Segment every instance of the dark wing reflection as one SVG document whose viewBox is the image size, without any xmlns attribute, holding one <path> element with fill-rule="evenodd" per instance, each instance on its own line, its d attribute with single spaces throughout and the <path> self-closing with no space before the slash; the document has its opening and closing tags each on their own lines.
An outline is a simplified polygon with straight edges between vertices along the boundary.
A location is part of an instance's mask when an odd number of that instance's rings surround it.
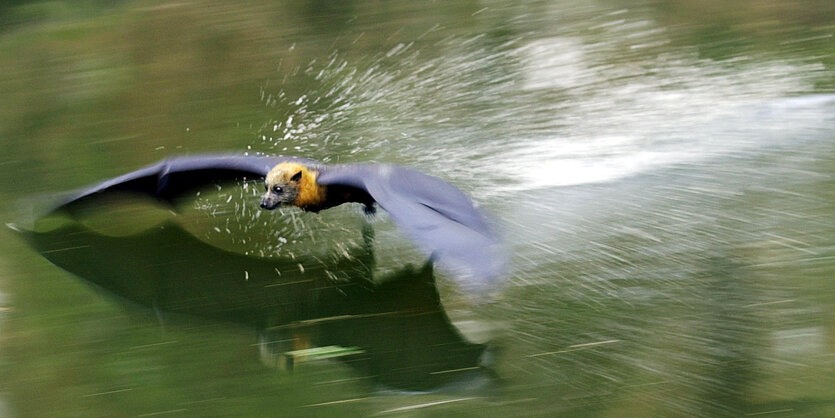
<svg viewBox="0 0 835 418">
<path fill-rule="evenodd" d="M 187 314 L 256 326 L 264 335 L 297 331 L 304 332 L 313 346 L 333 346 L 358 347 L 362 353 L 344 358 L 346 362 L 359 371 L 390 387 L 413 390 L 429 390 L 461 378 L 461 374 L 440 372 L 477 367 L 485 346 L 466 342 L 451 324 L 440 304 L 431 265 L 418 269 L 408 267 L 385 278 L 377 286 L 372 281 L 373 253 L 370 247 L 355 247 L 337 258 L 322 260 L 311 257 L 297 257 L 293 260 L 257 258 L 220 249 L 200 241 L 176 224 L 169 222 L 136 235 L 121 237 L 104 236 L 76 222 L 69 223 L 47 232 L 22 232 L 32 246 L 53 263 L 109 292 L 136 303 L 164 311 Z"/>
</svg>

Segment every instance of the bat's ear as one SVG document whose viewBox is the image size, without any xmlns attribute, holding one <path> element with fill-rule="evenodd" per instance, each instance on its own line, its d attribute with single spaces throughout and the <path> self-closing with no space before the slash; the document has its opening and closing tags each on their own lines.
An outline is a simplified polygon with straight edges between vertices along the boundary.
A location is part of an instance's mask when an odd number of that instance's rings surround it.
<svg viewBox="0 0 835 418">
<path fill-rule="evenodd" d="M 296 182 L 300 180 L 302 176 L 302 171 L 300 171 L 291 177 L 291 181 L 295 181 Z"/>
</svg>

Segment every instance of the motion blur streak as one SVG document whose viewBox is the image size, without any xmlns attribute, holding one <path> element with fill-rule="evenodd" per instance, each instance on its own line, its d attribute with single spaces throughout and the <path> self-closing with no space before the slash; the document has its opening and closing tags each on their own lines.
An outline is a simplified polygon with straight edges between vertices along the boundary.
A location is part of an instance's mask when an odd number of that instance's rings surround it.
<svg viewBox="0 0 835 418">
<path fill-rule="evenodd" d="M 77 1 L 11 2 L 0 6 L 0 144 L 0 194 L 3 223 L 22 219 L 13 203 L 26 196 L 43 197 L 117 175 L 172 154 L 234 150 L 299 155 L 330 163 L 391 162 L 437 175 L 462 189 L 499 222 L 512 257 L 509 283 L 496 303 L 472 307 L 440 276 L 438 283 L 447 314 L 468 339 L 491 342 L 492 366 L 502 385 L 500 397 L 466 393 L 427 393 L 398 396 L 370 383 L 373 379 L 338 362 L 314 362 L 282 377 L 258 363 L 252 330 L 190 317 L 158 323 L 155 312 L 130 310 L 41 259 L 6 229 L 0 244 L 0 416 L 104 416 L 155 414 L 250 416 L 401 413 L 569 416 L 835 416 L 835 284 L 835 3 L 823 0 L 777 1 L 411 2 L 244 1 L 232 2 Z M 184 229 L 213 246 L 248 255 L 327 258 L 361 245 L 362 217 L 349 207 L 322 215 L 259 212 L 257 187 L 250 184 L 201 193 L 177 218 Z M 373 221 L 378 278 L 424 261 L 382 214 Z M 144 229 L 172 215 L 151 205 L 125 204 L 120 213 L 88 221 L 90 227 L 113 237 Z"/>
</svg>

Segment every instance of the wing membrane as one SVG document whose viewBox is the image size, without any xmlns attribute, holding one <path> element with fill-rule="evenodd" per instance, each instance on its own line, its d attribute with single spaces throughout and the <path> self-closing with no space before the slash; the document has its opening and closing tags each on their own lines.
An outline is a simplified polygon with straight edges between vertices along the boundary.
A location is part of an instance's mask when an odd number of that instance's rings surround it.
<svg viewBox="0 0 835 418">
<path fill-rule="evenodd" d="M 274 165 L 282 162 L 293 161 L 311 164 L 319 164 L 314 161 L 294 157 L 276 156 L 214 155 L 200 155 L 171 158 L 75 192 L 54 209 L 72 207 L 87 200 L 92 197 L 112 192 L 129 192 L 148 195 L 162 200 L 169 201 L 201 187 L 211 184 L 245 178 L 249 179 L 263 178 Z"/>
<path fill-rule="evenodd" d="M 452 269 L 464 288 L 475 291 L 487 290 L 501 278 L 506 266 L 506 256 L 500 245 L 500 240 L 485 218 L 473 205 L 469 198 L 460 190 L 438 178 L 399 166 L 355 164 L 326 167 L 317 180 L 322 185 L 343 185 L 365 190 L 382 208 L 388 212 L 395 223 L 425 252 Z"/>
<path fill-rule="evenodd" d="M 54 209 L 70 208 L 93 197 L 112 192 L 130 192 L 143 194 L 167 201 L 209 184 L 243 178 L 252 179 L 263 178 L 277 164 L 284 162 L 298 162 L 320 171 L 317 181 L 320 185 L 351 187 L 364 191 L 386 211 L 405 234 L 433 259 L 452 269 L 464 288 L 475 292 L 491 289 L 504 273 L 508 258 L 500 245 L 500 240 L 483 215 L 473 205 L 469 198 L 452 185 L 436 177 L 395 165 L 357 164 L 326 166 L 312 160 L 281 156 L 202 155 L 172 158 L 95 185 L 75 193 Z"/>
</svg>

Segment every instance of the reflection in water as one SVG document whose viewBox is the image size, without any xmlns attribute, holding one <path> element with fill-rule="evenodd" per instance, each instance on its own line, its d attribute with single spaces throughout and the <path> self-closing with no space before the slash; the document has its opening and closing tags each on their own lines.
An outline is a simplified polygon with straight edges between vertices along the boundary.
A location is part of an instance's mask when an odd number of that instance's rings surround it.
<svg viewBox="0 0 835 418">
<path fill-rule="evenodd" d="M 261 259 L 218 249 L 196 239 L 174 222 L 166 222 L 142 233 L 118 237 L 104 235 L 64 218 L 62 225 L 40 232 L 24 231 L 30 243 L 50 261 L 99 287 L 133 302 L 164 312 L 183 313 L 255 326 L 261 334 L 262 352 L 282 356 L 285 352 L 319 347 L 338 346 L 346 347 L 345 363 L 386 387 L 403 390 L 432 390 L 451 383 L 490 383 L 489 373 L 479 363 L 486 346 L 465 341 L 451 324 L 440 304 L 431 263 L 417 269 L 409 265 L 385 277 L 373 279 L 372 270 L 375 262 L 372 244 L 373 232 L 368 225 L 364 231 L 365 245 L 347 249 L 342 256 L 326 259 L 310 256 L 277 259 Z"/>
<path fill-rule="evenodd" d="M 202 350 L 185 351 L 188 331 L 169 326 L 165 339 L 182 341 L 151 353 L 130 348 L 159 343 L 158 328 L 119 323 L 123 315 L 14 240 L 0 240 L 0 291 L 5 295 L 0 329 L 0 395 L 23 416 L 42 416 L 61 409 L 74 416 L 136 415 L 188 408 L 188 415 L 270 416 L 287 410 L 289 415 L 337 414 L 368 415 L 418 402 L 439 402 L 428 413 L 474 415 L 479 407 L 501 416 L 835 416 L 835 315 L 835 175 L 835 54 L 831 0 L 781 2 L 695 1 L 495 2 L 354 1 L 327 8 L 310 1 L 175 2 L 160 8 L 129 0 L 105 12 L 87 2 L 39 2 L 45 12 L 61 4 L 78 16 L 48 16 L 0 36 L 0 83 L 7 92 L 0 110 L 0 192 L 6 201 L 92 183 L 169 155 L 234 150 L 298 155 L 334 163 L 391 161 L 435 174 L 459 186 L 499 220 L 513 256 L 509 281 L 500 301 L 476 313 L 502 321 L 507 337 L 494 342 L 502 351 L 494 367 L 502 378 L 503 400 L 440 403 L 447 399 L 332 402 L 367 397 L 365 380 L 325 386 L 301 371 L 279 382 L 259 365 L 236 364 L 226 373 L 203 365 L 231 363 L 217 327 L 193 332 Z M 259 214 L 257 201 L 225 189 L 218 196 L 199 196 L 196 217 L 207 222 L 182 227 L 213 245 L 246 254 L 304 254 L 362 246 L 352 217 Z M 375 225 L 376 278 L 396 273 L 416 252 L 382 218 Z M 262 324 L 264 341 L 282 340 L 281 323 Z M 321 367 L 343 383 L 354 369 L 330 366 Z M 441 275 L 437 275 L 441 300 L 448 302 Z M 446 310 L 457 326 L 460 310 Z M 345 283 L 343 292 L 363 292 Z M 376 328 L 356 332 L 376 337 Z M 68 339 L 64 351 L 51 347 Z"/>
</svg>

